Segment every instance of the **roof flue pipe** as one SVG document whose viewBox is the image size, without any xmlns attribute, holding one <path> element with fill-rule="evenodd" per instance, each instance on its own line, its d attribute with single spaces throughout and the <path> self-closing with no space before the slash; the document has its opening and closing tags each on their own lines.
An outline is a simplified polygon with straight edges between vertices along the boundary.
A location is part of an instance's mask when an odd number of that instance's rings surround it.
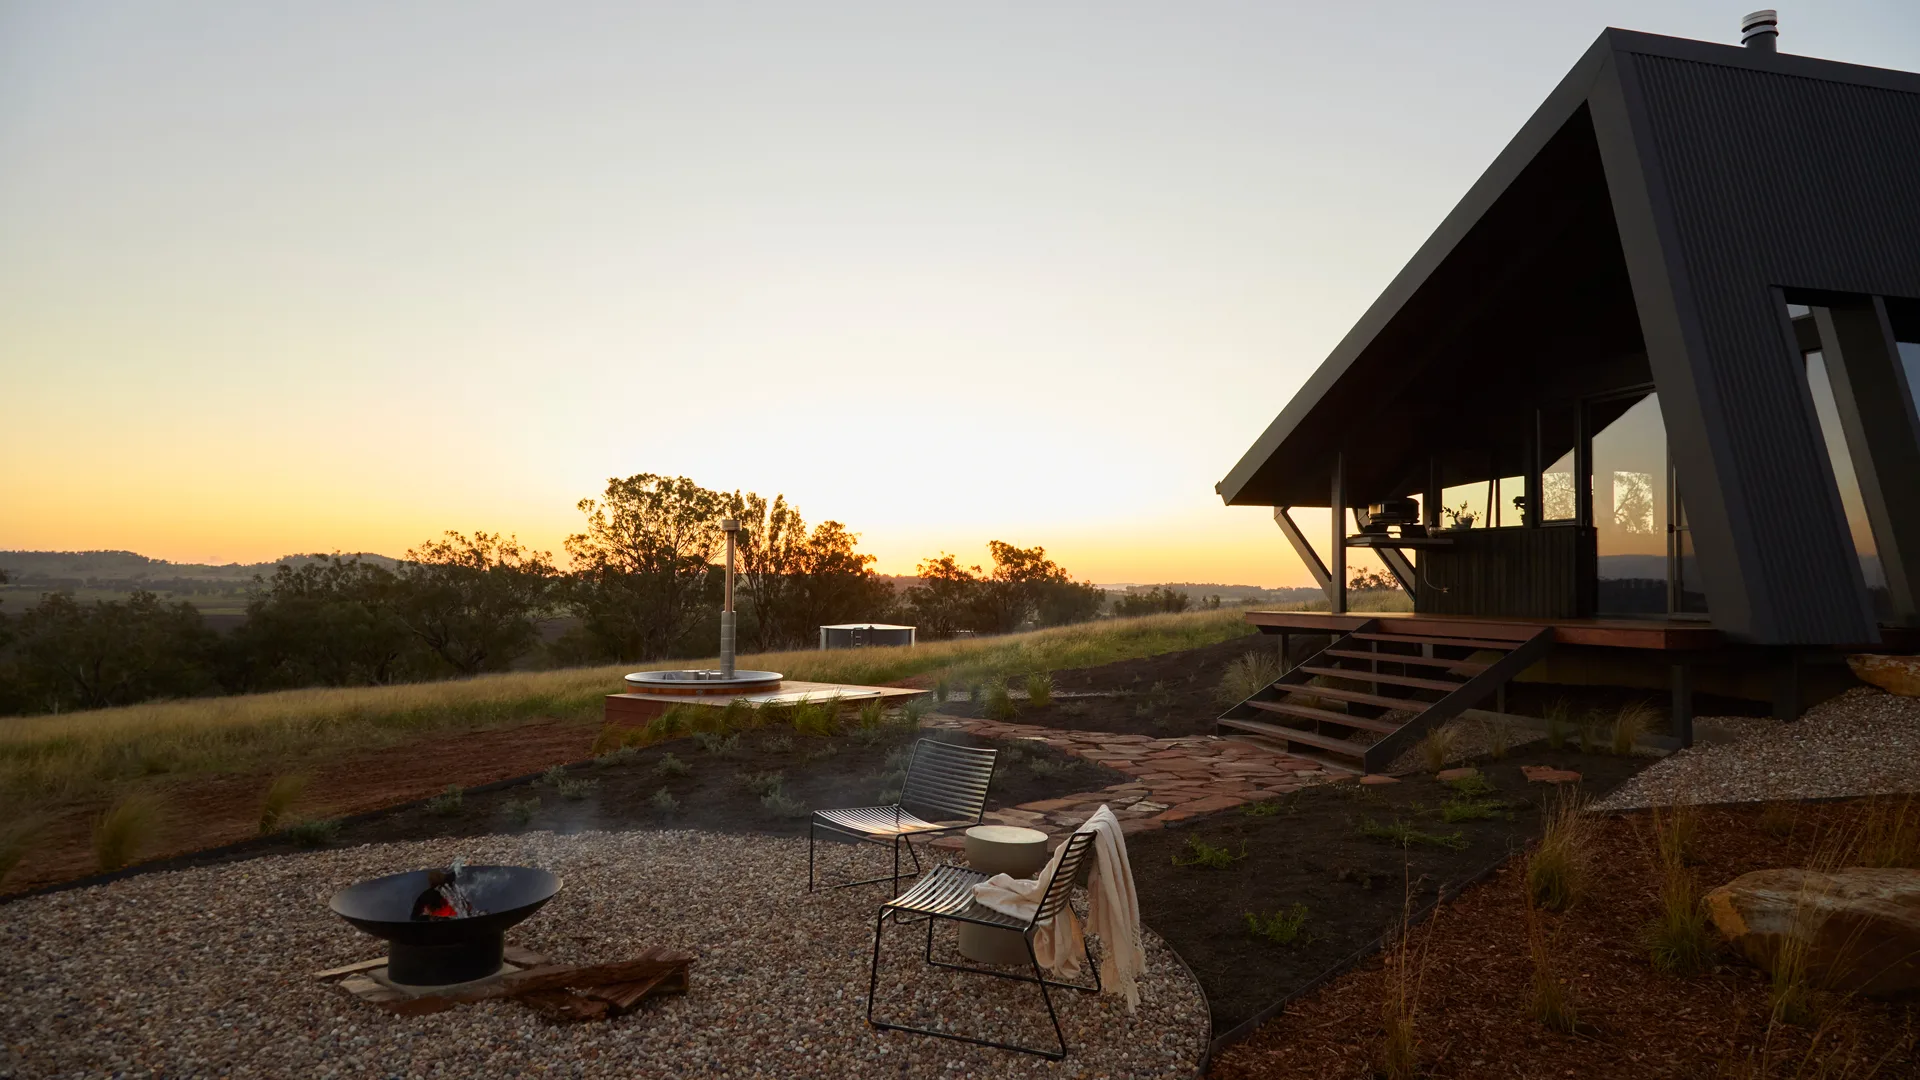
<svg viewBox="0 0 1920 1080">
<path fill-rule="evenodd" d="M 1741 23 L 1742 43 L 1747 48 L 1770 53 L 1777 51 L 1778 27 L 1777 10 L 1765 9 L 1744 15 Z"/>
</svg>

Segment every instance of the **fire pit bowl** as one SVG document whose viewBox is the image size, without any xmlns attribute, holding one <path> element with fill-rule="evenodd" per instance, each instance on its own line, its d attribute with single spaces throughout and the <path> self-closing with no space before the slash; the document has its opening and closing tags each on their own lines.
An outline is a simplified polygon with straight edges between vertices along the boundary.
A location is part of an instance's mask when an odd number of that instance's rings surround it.
<svg viewBox="0 0 1920 1080">
<path fill-rule="evenodd" d="M 334 894 L 330 908 L 356 928 L 389 942 L 388 980 L 404 985 L 436 986 L 473 981 L 496 974 L 503 964 L 505 930 L 534 914 L 561 889 L 561 879 L 546 870 L 528 867 L 479 865 L 459 868 L 456 881 L 475 914 L 451 918 L 414 919 L 415 901 L 435 885 L 431 870 L 410 871 L 360 882 Z"/>
</svg>

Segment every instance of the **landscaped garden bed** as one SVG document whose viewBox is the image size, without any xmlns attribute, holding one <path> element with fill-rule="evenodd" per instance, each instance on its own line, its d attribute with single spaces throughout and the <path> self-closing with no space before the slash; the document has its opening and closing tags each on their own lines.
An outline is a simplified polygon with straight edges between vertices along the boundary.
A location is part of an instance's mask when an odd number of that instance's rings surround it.
<svg viewBox="0 0 1920 1080">
<path fill-rule="evenodd" d="M 1478 779 L 1444 783 L 1427 774 L 1385 784 L 1362 784 L 1351 780 L 1306 788 L 1286 798 L 1256 803 L 1130 839 L 1130 852 L 1145 920 L 1190 963 L 1209 997 L 1218 1036 L 1312 981 L 1388 931 L 1409 905 L 1423 909 L 1443 889 L 1456 889 L 1531 840 L 1539 832 L 1541 805 L 1577 787 L 1582 793 L 1602 793 L 1647 764 L 1649 759 L 1536 748 L 1478 766 Z M 1578 785 L 1531 782 L 1520 772 L 1523 764 L 1580 772 Z"/>
<path fill-rule="evenodd" d="M 1530 925 L 1526 861 L 1517 856 L 1492 877 L 1442 906 L 1398 947 L 1291 1004 L 1250 1039 L 1223 1051 L 1211 1074 L 1221 1080 L 1326 1079 L 1388 1075 L 1473 1078 L 1492 1076 L 1612 1078 L 1886 1078 L 1915 1076 L 1920 1015 L 1912 999 L 1888 1001 L 1818 991 L 1789 977 L 1774 979 L 1722 949 L 1709 924 L 1698 971 L 1670 974 L 1654 968 L 1648 932 L 1662 916 L 1663 866 L 1654 815 L 1644 812 L 1597 818 L 1583 847 L 1589 877 L 1577 900 L 1563 913 L 1535 909 Z M 1916 866 L 1914 803 L 1778 803 L 1704 808 L 1694 812 L 1683 870 L 1700 893 L 1754 870 L 1819 863 Z M 1390 1069 L 1385 1021 L 1399 1000 L 1411 1003 L 1411 1056 Z M 1903 814 L 1907 832 L 1890 827 Z"/>
</svg>

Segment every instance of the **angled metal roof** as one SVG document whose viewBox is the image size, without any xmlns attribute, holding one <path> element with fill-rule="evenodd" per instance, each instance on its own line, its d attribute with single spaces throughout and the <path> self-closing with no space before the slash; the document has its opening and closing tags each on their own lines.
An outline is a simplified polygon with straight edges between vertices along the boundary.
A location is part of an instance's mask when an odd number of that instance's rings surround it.
<svg viewBox="0 0 1920 1080">
<path fill-rule="evenodd" d="M 1354 501 L 1420 490 L 1411 465 L 1437 445 L 1497 444 L 1521 433 L 1499 428 L 1507 407 L 1579 390 L 1573 368 L 1655 384 L 1683 483 L 1716 625 L 1755 640 L 1786 642 L 1876 641 L 1830 466 L 1779 299 L 1782 288 L 1920 298 L 1920 75 L 1609 28 L 1603 32 L 1369 309 L 1215 489 L 1228 505 L 1327 505 L 1331 456 L 1344 452 Z"/>
</svg>

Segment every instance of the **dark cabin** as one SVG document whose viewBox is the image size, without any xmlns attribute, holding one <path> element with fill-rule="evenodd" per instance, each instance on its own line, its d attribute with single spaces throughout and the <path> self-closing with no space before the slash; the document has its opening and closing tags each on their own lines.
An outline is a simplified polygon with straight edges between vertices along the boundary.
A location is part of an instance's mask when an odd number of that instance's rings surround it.
<svg viewBox="0 0 1920 1080">
<path fill-rule="evenodd" d="M 1216 489 L 1228 505 L 1273 506 L 1276 522 L 1328 593 L 1331 613 L 1254 619 L 1269 631 L 1411 632 L 1516 641 L 1546 635 L 1520 668 L 1540 662 L 1548 645 L 1661 650 L 1680 690 L 1693 662 L 1735 657 L 1790 671 L 1778 680 L 1793 712 L 1798 665 L 1811 656 L 1911 646 L 1920 604 L 1920 75 L 1779 53 L 1770 12 L 1749 17 L 1746 48 L 1607 29 Z M 1346 556 L 1353 546 L 1374 550 L 1414 599 L 1411 616 L 1348 614 Z M 1291 507 L 1332 507 L 1333 535 L 1310 543 L 1288 515 Z"/>
</svg>

